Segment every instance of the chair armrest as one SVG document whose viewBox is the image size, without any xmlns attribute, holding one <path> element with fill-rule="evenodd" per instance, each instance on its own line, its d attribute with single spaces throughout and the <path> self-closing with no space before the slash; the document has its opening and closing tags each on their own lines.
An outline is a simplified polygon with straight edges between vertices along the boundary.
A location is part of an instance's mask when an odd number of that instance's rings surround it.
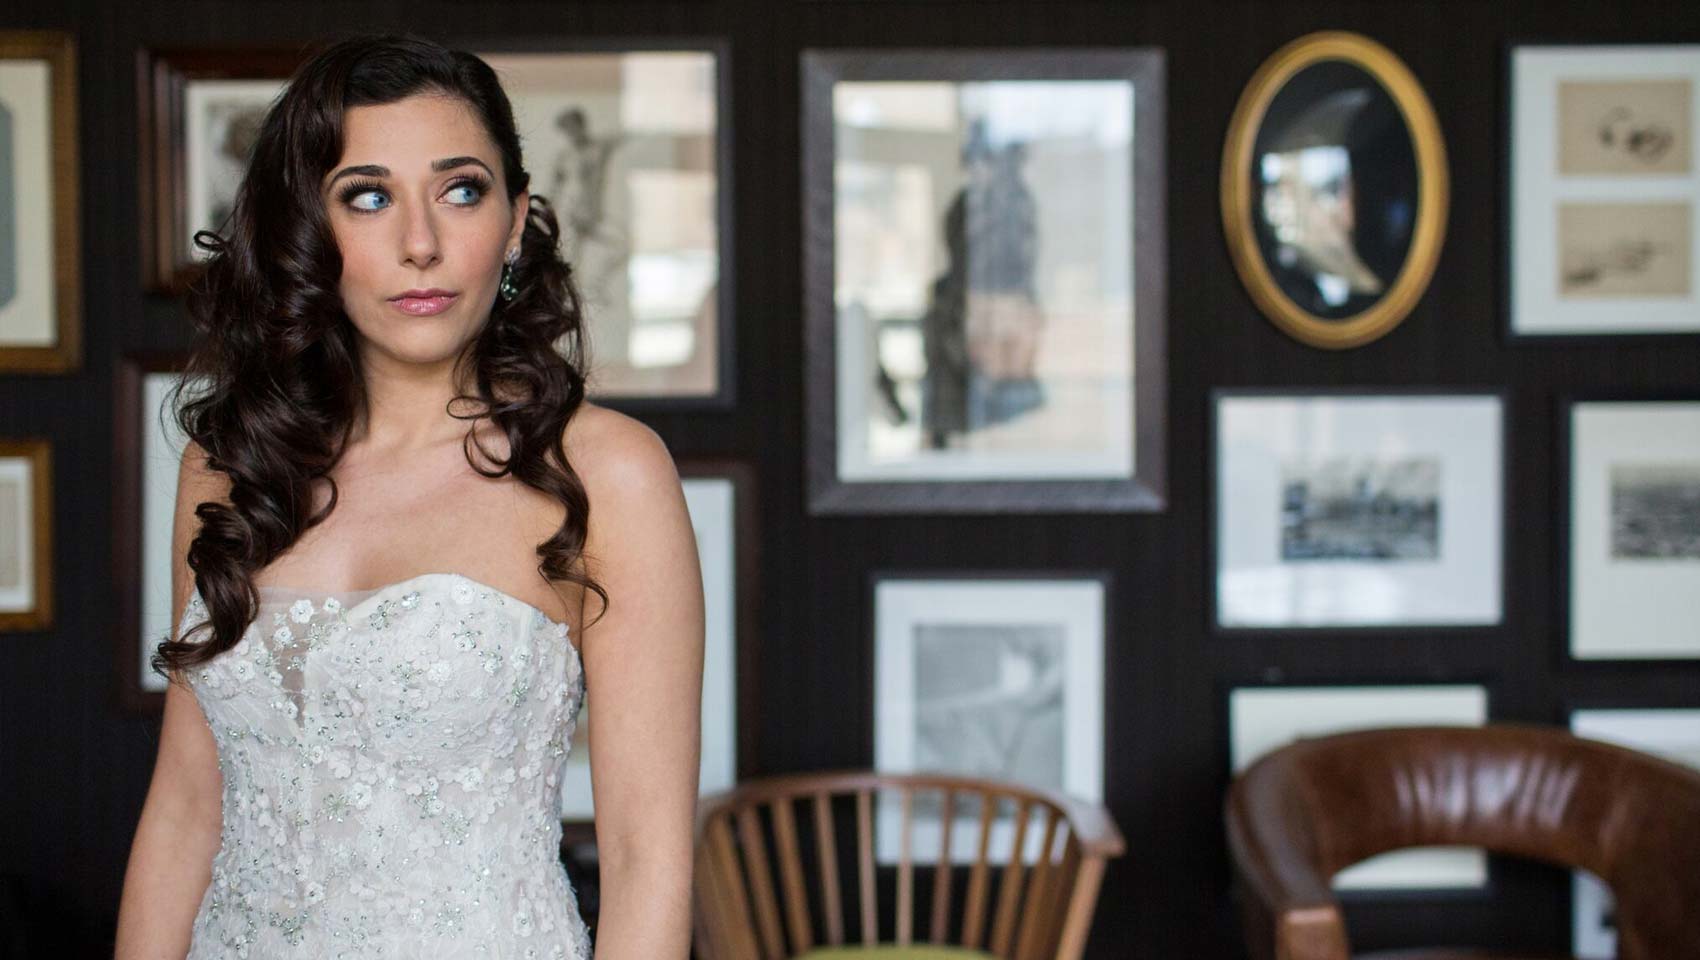
<svg viewBox="0 0 1700 960">
<path fill-rule="evenodd" d="M 1231 785 L 1224 809 L 1230 851 L 1239 888 L 1248 902 L 1244 903 L 1248 944 L 1254 955 L 1277 960 L 1349 960 L 1349 947 L 1342 913 L 1327 876 L 1318 868 L 1312 842 L 1314 835 L 1305 810 L 1292 808 L 1265 782 L 1242 776 Z"/>
</svg>

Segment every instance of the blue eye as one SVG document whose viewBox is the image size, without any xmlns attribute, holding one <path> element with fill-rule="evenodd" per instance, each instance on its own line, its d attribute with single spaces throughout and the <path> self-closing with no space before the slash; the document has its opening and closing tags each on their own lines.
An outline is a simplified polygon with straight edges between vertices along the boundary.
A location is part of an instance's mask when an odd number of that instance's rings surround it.
<svg viewBox="0 0 1700 960">
<path fill-rule="evenodd" d="M 367 190 L 356 194 L 356 197 L 364 196 L 370 194 L 377 196 L 382 199 L 387 200 L 380 191 L 372 190 Z M 356 209 L 367 210 L 377 209 L 378 208 L 362 206 L 356 204 Z"/>
</svg>

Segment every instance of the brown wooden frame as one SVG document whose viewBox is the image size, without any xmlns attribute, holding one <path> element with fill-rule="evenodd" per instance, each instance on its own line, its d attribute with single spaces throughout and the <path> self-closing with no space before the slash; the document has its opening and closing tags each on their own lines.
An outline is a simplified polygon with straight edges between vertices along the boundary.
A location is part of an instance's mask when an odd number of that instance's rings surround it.
<svg viewBox="0 0 1700 960">
<path fill-rule="evenodd" d="M 76 43 L 73 34 L 60 31 L 0 31 L 0 60 L 47 60 L 50 68 L 50 101 L 53 232 L 51 247 L 54 267 L 55 341 L 48 346 L 0 345 L 0 372 L 59 374 L 78 372 L 83 366 L 80 242 L 80 179 Z"/>
<path fill-rule="evenodd" d="M 825 942 L 844 946 L 846 934 L 832 800 L 854 797 L 860 943 L 879 944 L 872 808 L 876 791 L 896 791 L 902 803 L 902 851 L 896 871 L 896 944 L 949 942 L 954 864 L 949 852 L 951 830 L 944 830 L 935 865 L 929 928 L 924 936 L 916 931 L 915 861 L 911 843 L 915 794 L 929 791 L 943 794 L 943 819 L 949 824 L 962 797 L 978 798 L 980 811 L 977 853 L 968 874 L 959 944 L 1010 960 L 1078 960 L 1084 950 L 1107 861 L 1125 852 L 1124 838 L 1107 810 L 1055 792 L 976 778 L 847 770 L 783 775 L 744 782 L 732 790 L 703 799 L 698 805 L 693 883 L 695 943 L 700 960 L 783 960 L 815 949 L 815 932 L 799 839 L 795 801 L 806 800 L 808 828 L 813 837 Z M 998 809 L 1006 801 L 1016 806 L 1013 852 L 1023 851 L 1030 815 L 1043 814 L 1045 855 L 1029 867 L 1018 854 L 1002 865 L 995 905 L 989 902 L 993 869 L 987 850 Z M 779 883 L 775 883 L 762 816 L 764 806 L 778 855 Z M 1060 860 L 1056 858 L 1058 832 L 1065 833 Z"/>
<path fill-rule="evenodd" d="M 33 608 L 14 612 L 0 611 L 0 632 L 24 632 L 50 629 L 54 626 L 53 529 L 53 500 L 52 441 L 45 438 L 20 438 L 16 439 L 0 439 L 0 458 L 24 457 L 31 461 L 32 516 L 34 539 L 32 543 L 35 593 Z"/>
</svg>

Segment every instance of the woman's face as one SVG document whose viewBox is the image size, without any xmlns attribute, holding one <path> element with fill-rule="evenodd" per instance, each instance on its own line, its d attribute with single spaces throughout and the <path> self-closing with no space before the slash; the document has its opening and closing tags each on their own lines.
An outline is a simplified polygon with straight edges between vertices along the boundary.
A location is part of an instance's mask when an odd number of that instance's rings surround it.
<svg viewBox="0 0 1700 960">
<path fill-rule="evenodd" d="M 367 347 L 401 362 L 431 364 L 450 362 L 478 335 L 494 303 L 506 251 L 517 248 L 529 197 L 523 192 L 509 205 L 498 150 L 472 109 L 460 98 L 421 94 L 389 104 L 358 106 L 345 111 L 343 155 L 322 181 L 322 195 L 343 263 L 339 289 L 346 312 Z M 442 290 L 447 296 L 416 296 Z"/>
</svg>

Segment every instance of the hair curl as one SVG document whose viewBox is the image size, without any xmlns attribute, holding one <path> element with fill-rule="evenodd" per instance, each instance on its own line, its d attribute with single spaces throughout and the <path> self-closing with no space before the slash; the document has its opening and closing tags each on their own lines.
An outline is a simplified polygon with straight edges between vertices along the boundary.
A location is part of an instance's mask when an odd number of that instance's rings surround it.
<svg viewBox="0 0 1700 960">
<path fill-rule="evenodd" d="M 330 472 L 342 457 L 367 395 L 356 338 L 338 292 L 342 261 L 317 185 L 342 155 L 344 111 L 353 106 L 391 103 L 415 94 L 446 94 L 466 101 L 499 149 L 509 204 L 529 185 L 510 102 L 492 68 L 478 57 L 412 34 L 377 34 L 340 39 L 305 60 L 266 114 L 223 234 L 197 230 L 193 242 L 210 253 L 187 299 L 197 338 L 183 375 L 167 397 L 181 432 L 207 452 L 207 467 L 229 475 L 229 503 L 201 502 L 194 511 L 202 524 L 186 555 L 209 617 L 183 638 L 159 643 L 150 663 L 162 677 L 207 661 L 235 645 L 260 608 L 252 576 L 330 514 L 339 496 Z M 447 403 L 449 416 L 472 421 L 462 445 L 474 470 L 492 479 L 508 475 L 557 498 L 567 509 L 563 525 L 538 548 L 542 576 L 579 583 L 609 602 L 604 588 L 578 567 L 587 536 L 588 496 L 563 447 L 564 428 L 584 399 L 586 354 L 580 298 L 559 248 L 558 222 L 546 198 L 531 196 L 513 274 L 517 295 L 495 302 L 488 321 L 453 370 L 458 385 L 470 368 L 477 395 L 458 394 Z M 491 472 L 481 468 L 466 445 L 485 416 L 507 436 L 510 456 Z M 318 514 L 309 515 L 314 481 L 330 483 L 330 500 Z M 478 401 L 480 412 L 458 415 L 452 408 L 460 400 Z M 204 626 L 213 632 L 204 643 L 186 639 Z M 178 403 L 191 382 L 200 385 L 194 398 Z"/>
</svg>

